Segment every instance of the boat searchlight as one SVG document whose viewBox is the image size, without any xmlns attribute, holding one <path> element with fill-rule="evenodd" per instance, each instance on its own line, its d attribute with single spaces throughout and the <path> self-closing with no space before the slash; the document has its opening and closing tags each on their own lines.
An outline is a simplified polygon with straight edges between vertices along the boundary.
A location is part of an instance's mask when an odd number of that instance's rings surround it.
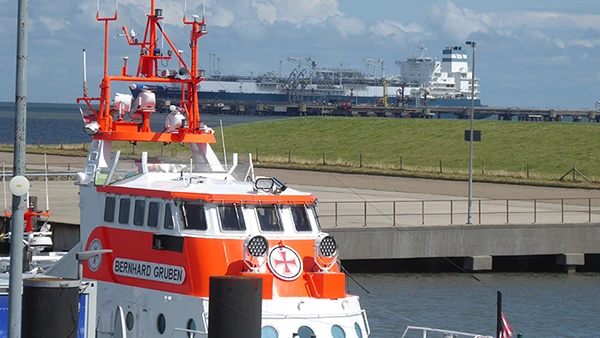
<svg viewBox="0 0 600 338">
<path fill-rule="evenodd" d="M 282 182 L 278 179 L 274 177 L 259 177 L 255 179 L 254 186 L 254 190 L 257 191 L 261 190 L 266 192 L 270 192 L 274 194 L 278 194 L 286 190 L 287 186 Z"/>
<path fill-rule="evenodd" d="M 323 271 L 327 272 L 334 266 L 338 256 L 338 246 L 337 242 L 334 237 L 325 234 L 321 234 L 315 241 L 314 246 L 314 258 L 315 262 L 319 267 Z"/>
<path fill-rule="evenodd" d="M 259 235 L 257 236 L 249 236 L 244 242 L 244 262 L 248 268 L 254 272 L 258 272 L 259 269 L 265 264 L 269 246 L 268 240 L 264 237 Z"/>
</svg>

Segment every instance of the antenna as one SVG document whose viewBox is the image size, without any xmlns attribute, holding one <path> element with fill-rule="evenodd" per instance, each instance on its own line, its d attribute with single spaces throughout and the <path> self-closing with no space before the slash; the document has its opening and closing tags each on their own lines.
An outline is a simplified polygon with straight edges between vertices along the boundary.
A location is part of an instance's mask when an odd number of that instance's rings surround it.
<svg viewBox="0 0 600 338">
<path fill-rule="evenodd" d="M 183 16 L 184 22 L 186 18 L 187 4 L 187 0 L 184 0 L 184 7 Z"/>
<path fill-rule="evenodd" d="M 225 145 L 224 134 L 223 128 L 222 119 L 220 119 L 220 125 L 222 140 L 223 152 L 224 158 L 224 162 L 226 170 L 227 170 L 228 166 L 227 162 L 226 151 Z"/>
<path fill-rule="evenodd" d="M 2 166 L 2 179 L 3 183 L 4 199 L 4 206 L 5 214 L 6 216 L 7 206 L 6 187 L 6 177 L 5 164 L 3 161 Z"/>
<path fill-rule="evenodd" d="M 45 175 L 45 179 L 46 197 L 46 211 L 49 211 L 49 200 L 48 181 L 48 174 L 47 157 L 45 152 L 44 157 Z"/>
<path fill-rule="evenodd" d="M 84 97 L 87 96 L 87 75 L 86 56 L 86 51 L 87 50 L 83 49 L 83 93 Z"/>
<path fill-rule="evenodd" d="M 203 10 L 202 14 L 203 20 L 203 22 L 205 17 L 206 11 L 206 0 L 204 0 L 203 3 Z"/>
</svg>

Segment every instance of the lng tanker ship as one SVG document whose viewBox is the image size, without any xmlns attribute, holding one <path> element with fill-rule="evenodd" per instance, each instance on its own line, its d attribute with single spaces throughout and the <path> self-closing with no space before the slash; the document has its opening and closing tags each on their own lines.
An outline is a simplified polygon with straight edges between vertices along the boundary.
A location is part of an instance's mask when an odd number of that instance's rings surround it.
<svg viewBox="0 0 600 338">
<path fill-rule="evenodd" d="M 318 67 L 316 61 L 309 57 L 301 58 L 289 57 L 288 61 L 298 64 L 287 77 L 273 71 L 257 76 L 222 75 L 217 70 L 210 71 L 207 78 L 198 84 L 198 94 L 200 103 L 223 103 L 228 104 L 239 103 L 250 104 L 254 103 L 275 104 L 297 103 L 314 104 L 337 104 L 341 103 L 387 105 L 470 107 L 472 74 L 469 68 L 466 50 L 459 46 L 452 46 L 444 48 L 441 62 L 435 59 L 423 45 L 418 45 L 413 56 L 395 62 L 400 68 L 400 75 L 385 75 L 385 61 L 377 59 L 364 59 L 367 65 L 379 66 L 382 72 L 378 75 L 365 73 L 355 69 L 339 67 L 335 68 Z M 158 86 L 149 87 L 140 84 L 131 84 L 130 89 L 135 98 L 144 89 L 151 89 L 163 105 L 176 104 L 182 100 L 181 87 Z M 480 106 L 478 79 L 475 79 L 475 105 Z M 173 76 L 177 71 L 165 71 L 164 77 Z"/>
</svg>

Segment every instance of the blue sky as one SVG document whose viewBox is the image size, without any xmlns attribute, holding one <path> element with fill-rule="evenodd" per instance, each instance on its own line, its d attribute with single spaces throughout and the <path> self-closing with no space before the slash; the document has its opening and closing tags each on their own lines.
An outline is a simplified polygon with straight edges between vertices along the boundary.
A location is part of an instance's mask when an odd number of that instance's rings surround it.
<svg viewBox="0 0 600 338">
<path fill-rule="evenodd" d="M 220 60 L 220 73 L 257 74 L 279 69 L 279 60 L 283 60 L 283 73 L 290 72 L 295 65 L 284 60 L 289 56 L 303 57 L 310 56 L 321 66 L 337 67 L 342 60 L 345 66 L 366 70 L 363 58 L 379 58 L 386 61 L 387 73 L 400 73 L 394 61 L 412 55 L 417 43 L 422 42 L 431 50 L 431 55 L 440 59 L 442 49 L 448 45 L 463 44 L 467 40 L 477 40 L 476 76 L 480 79 L 482 103 L 494 106 L 516 106 L 564 108 L 593 108 L 600 95 L 600 8 L 596 0 L 574 0 L 570 1 L 542 0 L 519 1 L 433 0 L 408 1 L 388 0 L 207 0 L 208 35 L 201 39 L 200 64 L 208 69 L 209 53 L 216 53 Z M 81 49 L 88 49 L 88 84 L 91 95 L 96 93 L 102 70 L 102 24 L 95 21 L 96 0 L 29 0 L 29 11 L 28 100 L 34 102 L 73 102 L 81 93 Z M 14 86 L 16 31 L 16 0 L 0 0 L 2 6 L 0 32 L 3 47 L 0 51 L 0 71 L 3 80 L 0 84 L 0 101 L 14 101 Z M 179 46 L 186 46 L 188 33 L 180 24 L 184 0 L 156 0 L 157 7 L 164 7 L 167 33 Z M 143 0 L 120 0 L 118 26 L 125 25 L 141 32 L 149 4 Z M 110 73 L 118 73 L 122 55 L 136 56 L 137 50 L 127 47 L 125 41 L 117 36 L 117 25 L 112 26 Z M 203 1 L 187 0 L 188 15 L 201 12 Z M 103 14 L 114 10 L 114 1 L 101 0 L 100 5 Z"/>
</svg>

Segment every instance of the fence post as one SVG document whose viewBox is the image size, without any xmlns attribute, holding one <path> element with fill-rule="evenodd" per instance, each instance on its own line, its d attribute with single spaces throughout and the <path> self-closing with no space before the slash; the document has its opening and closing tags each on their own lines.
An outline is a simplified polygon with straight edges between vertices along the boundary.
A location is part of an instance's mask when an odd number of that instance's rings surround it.
<svg viewBox="0 0 600 338">
<path fill-rule="evenodd" d="M 60 149 L 63 149 L 63 140 L 64 139 L 60 138 Z"/>
<path fill-rule="evenodd" d="M 400 156 L 400 170 L 403 170 L 403 158 L 404 157 Z"/>
<path fill-rule="evenodd" d="M 259 152 L 257 147 L 256 149 L 256 160 L 258 163 L 259 159 Z"/>
<path fill-rule="evenodd" d="M 591 224 L 592 220 L 592 209 L 591 198 L 589 198 L 588 201 L 588 220 Z"/>
<path fill-rule="evenodd" d="M 288 150 L 288 163 L 291 163 L 291 150 Z"/>
<path fill-rule="evenodd" d="M 453 200 L 450 200 L 450 224 L 451 224 L 455 223 L 453 221 Z"/>
<path fill-rule="evenodd" d="M 506 203 L 506 223 L 509 224 L 509 201 L 507 198 Z"/>
<path fill-rule="evenodd" d="M 564 223 L 564 199 L 561 199 L 561 223 Z"/>
<path fill-rule="evenodd" d="M 425 217 L 425 213 L 424 208 L 425 202 L 423 199 L 422 204 L 422 216 L 421 214 L 422 218 L 422 225 L 424 225 Z"/>
<path fill-rule="evenodd" d="M 364 225 L 362 226 L 366 227 L 367 225 L 367 203 L 366 201 L 362 203 L 364 203 Z"/>
<path fill-rule="evenodd" d="M 323 163 L 321 164 L 326 165 L 326 156 L 324 151 L 323 154 Z"/>
<path fill-rule="evenodd" d="M 393 201 L 393 226 L 396 226 L 396 201 Z"/>
<path fill-rule="evenodd" d="M 483 223 L 482 222 L 482 215 L 481 200 L 478 200 L 478 216 L 479 224 Z"/>
<path fill-rule="evenodd" d="M 41 146 L 41 138 L 38 138 L 38 148 L 42 147 Z"/>
<path fill-rule="evenodd" d="M 362 154 L 359 154 L 359 167 L 362 168 L 363 166 Z"/>
<path fill-rule="evenodd" d="M 334 227 L 337 227 L 338 225 L 338 202 L 335 202 L 334 207 L 334 216 L 335 222 Z"/>
<path fill-rule="evenodd" d="M 439 163 L 440 173 L 443 173 L 442 161 L 443 160 L 439 159 Z"/>
<path fill-rule="evenodd" d="M 534 199 L 534 222 L 532 223 L 536 224 L 537 222 L 537 199 Z"/>
<path fill-rule="evenodd" d="M 70 163 L 69 164 L 68 162 L 67 167 L 68 165 L 67 170 L 70 171 Z"/>
<path fill-rule="evenodd" d="M 482 176 L 486 175 L 485 174 L 484 161 L 482 161 Z"/>
<path fill-rule="evenodd" d="M 527 179 L 531 178 L 530 177 L 530 171 L 529 164 L 527 164 Z"/>
</svg>

